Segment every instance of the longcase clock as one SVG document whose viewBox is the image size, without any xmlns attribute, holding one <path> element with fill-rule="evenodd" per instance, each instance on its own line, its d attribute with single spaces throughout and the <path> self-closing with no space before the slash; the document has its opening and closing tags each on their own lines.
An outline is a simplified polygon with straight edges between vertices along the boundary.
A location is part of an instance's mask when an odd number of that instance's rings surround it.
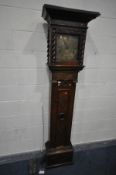
<svg viewBox="0 0 116 175">
<path fill-rule="evenodd" d="M 42 17 L 47 21 L 48 25 L 48 66 L 50 70 L 52 75 L 51 88 L 51 98 L 50 121 L 50 133 L 49 140 L 46 144 L 46 154 L 47 166 L 48 168 L 72 163 L 73 157 L 73 148 L 70 140 L 72 120 L 73 114 L 73 108 L 75 93 L 76 84 L 78 76 L 78 72 L 84 68 L 83 63 L 84 51 L 86 36 L 87 27 L 87 23 L 101 14 L 97 12 L 86 11 L 61 7 L 57 6 L 49 5 L 45 4 L 43 7 Z"/>
</svg>

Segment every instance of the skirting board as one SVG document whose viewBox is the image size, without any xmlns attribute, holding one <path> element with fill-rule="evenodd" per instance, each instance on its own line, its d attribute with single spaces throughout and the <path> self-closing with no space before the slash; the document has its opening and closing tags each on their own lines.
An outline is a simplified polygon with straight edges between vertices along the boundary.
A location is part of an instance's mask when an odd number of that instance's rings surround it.
<svg viewBox="0 0 116 175">
<path fill-rule="evenodd" d="M 33 152 L 20 153 L 12 155 L 2 156 L 0 158 L 0 165 L 11 163 L 19 161 L 28 160 L 37 159 L 41 160 L 41 159 L 43 156 L 45 152 L 37 151 L 31 151 Z M 81 151 L 94 149 L 106 147 L 112 146 L 116 145 L 116 140 L 108 140 L 104 141 L 99 141 L 95 142 L 87 143 L 82 144 L 74 145 L 74 152 L 78 152 Z"/>
</svg>

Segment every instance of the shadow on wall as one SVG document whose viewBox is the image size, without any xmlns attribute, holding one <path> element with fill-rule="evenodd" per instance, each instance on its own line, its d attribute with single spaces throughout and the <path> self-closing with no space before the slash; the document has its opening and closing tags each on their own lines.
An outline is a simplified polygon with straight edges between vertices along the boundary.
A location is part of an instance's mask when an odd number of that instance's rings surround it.
<svg viewBox="0 0 116 175">
<path fill-rule="evenodd" d="M 38 24 L 35 30 L 32 34 L 28 42 L 23 51 L 23 54 L 27 55 L 31 55 L 35 57 L 36 63 L 36 67 L 33 69 L 36 69 L 36 82 L 33 84 L 43 86 L 47 84 L 49 84 L 49 72 L 48 68 L 46 64 L 47 60 L 47 44 L 46 46 L 47 40 L 47 24 L 43 24 L 42 26 L 43 30 L 43 32 L 39 32 L 40 28 L 40 25 Z M 38 86 L 35 86 L 35 91 L 38 92 L 39 92 Z M 46 59 L 45 57 L 46 54 Z"/>
<path fill-rule="evenodd" d="M 94 39 L 91 34 L 89 30 L 88 29 L 87 34 L 85 46 L 85 50 L 86 48 L 85 52 L 86 51 L 88 55 L 93 54 L 91 55 L 95 55 L 99 54 L 99 52 Z"/>
<path fill-rule="evenodd" d="M 42 66 L 45 65 L 46 65 L 47 59 L 47 44 L 46 46 L 47 42 L 47 24 L 43 24 L 42 26 L 43 30 L 43 32 L 39 32 L 40 25 L 38 24 L 35 30 L 32 34 L 28 42 L 23 51 L 24 54 L 29 55 L 34 55 L 36 60 L 36 65 L 37 65 L 36 67 L 38 72 L 37 73 L 37 78 L 35 84 L 39 85 L 46 84 L 45 80 L 47 79 L 42 74 L 40 77 L 40 72 L 43 73 L 39 70 L 44 70 L 46 71 L 46 75 L 48 79 L 49 79 L 47 66 Z M 45 54 L 46 56 L 46 61 L 45 58 Z"/>
<path fill-rule="evenodd" d="M 98 55 L 99 54 L 99 50 L 98 49 L 97 44 L 94 37 L 93 38 L 91 34 L 88 30 L 87 32 L 87 36 L 85 45 L 85 49 L 84 60 L 85 68 L 83 72 L 82 70 L 79 74 L 79 82 L 82 83 L 95 83 L 99 82 L 100 75 L 98 74 L 100 74 L 99 70 L 100 64 L 95 66 L 98 68 L 94 69 L 89 69 L 87 68 L 86 70 L 87 60 L 86 58 L 88 57 L 89 60 L 89 56 L 93 56 L 93 58 L 94 60 L 94 56 Z"/>
<path fill-rule="evenodd" d="M 40 101 L 41 104 L 42 102 L 42 120 L 44 121 L 41 122 L 45 123 L 44 120 L 47 120 L 45 119 L 46 109 L 46 101 L 49 110 L 49 99 L 51 98 L 46 98 L 46 96 L 44 92 L 48 92 L 48 89 L 50 85 L 49 77 L 49 72 L 47 64 L 46 65 L 47 59 L 47 24 L 43 23 L 45 24 L 41 24 L 41 25 L 42 28 L 40 33 L 40 24 L 38 24 L 34 32 L 32 32 L 32 34 L 28 42 L 23 51 L 23 54 L 28 55 L 33 55 L 36 61 L 36 67 L 33 68 L 36 70 L 33 70 L 37 72 L 36 73 L 34 76 L 36 76 L 35 88 L 32 93 L 35 96 L 31 97 L 34 98 L 35 101 Z M 43 129 L 43 135 L 44 133 L 44 127 Z M 45 138 L 44 136 L 43 139 Z M 43 142 L 44 144 L 44 139 Z M 49 95 L 50 96 L 50 92 Z"/>
</svg>

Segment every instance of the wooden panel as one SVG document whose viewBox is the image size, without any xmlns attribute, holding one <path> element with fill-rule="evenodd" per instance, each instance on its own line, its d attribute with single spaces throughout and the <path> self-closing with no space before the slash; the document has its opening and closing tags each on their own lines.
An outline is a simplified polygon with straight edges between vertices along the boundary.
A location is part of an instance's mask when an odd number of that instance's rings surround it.
<svg viewBox="0 0 116 175">
<path fill-rule="evenodd" d="M 69 107 L 70 103 L 67 103 L 69 101 L 70 102 L 71 94 L 71 90 L 65 89 L 58 89 L 58 103 L 57 114 L 56 114 L 57 116 L 56 121 L 57 119 L 57 124 L 56 128 L 57 132 L 56 139 L 56 144 L 57 146 L 61 145 L 65 145 L 70 138 L 70 136 L 68 136 L 68 128 L 69 130 L 68 125 L 67 127 L 69 120 L 68 122 L 69 116 L 68 116 L 70 112 L 69 109 Z"/>
<path fill-rule="evenodd" d="M 69 70 L 66 74 L 66 72 L 60 72 L 62 71 L 58 72 L 55 71 L 52 76 L 53 81 L 56 80 L 69 80 L 76 81 L 77 77 L 77 73 L 73 72 L 69 72 Z"/>
<path fill-rule="evenodd" d="M 75 90 L 75 83 L 72 81 L 59 81 L 55 83 L 53 83 L 52 88 L 52 97 L 51 114 L 51 137 L 52 145 L 57 146 L 65 145 L 69 145 L 70 143 L 70 136 L 72 121 L 73 105 Z"/>
</svg>

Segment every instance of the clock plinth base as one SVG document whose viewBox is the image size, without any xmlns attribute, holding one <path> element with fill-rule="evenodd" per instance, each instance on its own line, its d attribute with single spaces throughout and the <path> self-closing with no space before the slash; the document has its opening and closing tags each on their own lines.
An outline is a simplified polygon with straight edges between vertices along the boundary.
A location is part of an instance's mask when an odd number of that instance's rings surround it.
<svg viewBox="0 0 116 175">
<path fill-rule="evenodd" d="M 48 141 L 46 144 L 46 156 L 47 168 L 52 168 L 60 166 L 65 165 L 73 164 L 73 149 L 72 144 L 71 144 L 67 146 L 61 146 L 53 148 L 50 147 L 50 143 Z"/>
</svg>

